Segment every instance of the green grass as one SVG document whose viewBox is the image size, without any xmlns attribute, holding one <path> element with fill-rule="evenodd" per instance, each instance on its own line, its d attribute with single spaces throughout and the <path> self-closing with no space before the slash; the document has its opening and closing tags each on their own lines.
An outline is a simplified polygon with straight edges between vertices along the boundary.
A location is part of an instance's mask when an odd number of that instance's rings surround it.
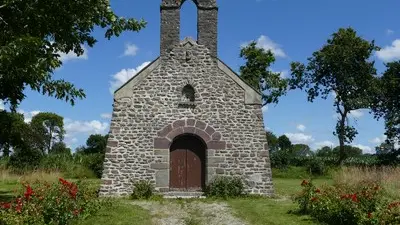
<svg viewBox="0 0 400 225">
<path fill-rule="evenodd" d="M 295 214 L 291 214 L 288 212 L 297 208 L 296 204 L 292 201 L 291 196 L 301 191 L 301 185 L 302 179 L 296 179 L 274 178 L 273 180 L 276 196 L 275 198 L 261 198 L 233 199 L 227 201 L 234 211 L 235 215 L 252 225 L 276 225 L 297 224 L 301 225 L 310 224 L 317 224 L 308 216 L 300 216 Z M 325 184 L 331 184 L 333 180 L 327 179 L 316 179 L 312 181 L 318 186 Z"/>
<path fill-rule="evenodd" d="M 252 225 L 287 225 L 291 224 L 295 225 L 317 224 L 312 221 L 310 217 L 306 216 L 300 216 L 293 214 L 289 214 L 289 210 L 292 210 L 296 208 L 295 204 L 289 200 L 285 199 L 235 199 L 227 201 L 234 210 L 234 215 L 242 219 Z"/>
<path fill-rule="evenodd" d="M 109 224 L 118 225 L 148 225 L 152 224 L 151 220 L 151 216 L 150 216 L 148 211 L 138 206 L 133 205 L 128 201 L 124 201 L 120 200 L 113 203 L 112 206 L 103 208 L 94 216 L 87 219 L 83 221 L 80 221 L 75 224 L 80 225 L 90 225 L 94 224 L 99 225 L 111 225 Z"/>
</svg>

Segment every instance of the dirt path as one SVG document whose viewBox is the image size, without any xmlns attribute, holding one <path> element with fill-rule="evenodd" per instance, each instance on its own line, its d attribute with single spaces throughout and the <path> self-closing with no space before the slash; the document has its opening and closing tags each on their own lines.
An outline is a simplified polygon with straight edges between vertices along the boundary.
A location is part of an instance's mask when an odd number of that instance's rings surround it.
<svg viewBox="0 0 400 225">
<path fill-rule="evenodd" d="M 156 225 L 248 225 L 232 215 L 230 208 L 226 203 L 219 202 L 209 203 L 198 201 L 181 201 L 178 200 L 174 201 L 136 201 L 132 203 L 150 211 L 153 218 L 153 224 Z"/>
</svg>

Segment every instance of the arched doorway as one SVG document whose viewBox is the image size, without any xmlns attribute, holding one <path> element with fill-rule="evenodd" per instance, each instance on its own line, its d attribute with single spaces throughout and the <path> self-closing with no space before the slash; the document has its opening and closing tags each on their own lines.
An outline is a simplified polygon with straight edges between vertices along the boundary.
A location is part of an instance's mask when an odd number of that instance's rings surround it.
<svg viewBox="0 0 400 225">
<path fill-rule="evenodd" d="M 189 134 L 184 134 L 175 138 L 171 145 L 170 150 L 170 190 L 175 191 L 201 191 L 205 185 L 206 145 L 201 138 L 195 135 Z"/>
</svg>

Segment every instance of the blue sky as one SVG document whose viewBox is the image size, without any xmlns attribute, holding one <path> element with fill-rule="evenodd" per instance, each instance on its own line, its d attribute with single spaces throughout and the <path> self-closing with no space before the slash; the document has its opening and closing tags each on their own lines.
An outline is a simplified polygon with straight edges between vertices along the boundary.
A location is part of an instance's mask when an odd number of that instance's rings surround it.
<svg viewBox="0 0 400 225">
<path fill-rule="evenodd" d="M 324 0 L 219 0 L 218 53 L 220 58 L 237 72 L 243 63 L 239 57 L 240 45 L 255 39 L 260 46 L 272 50 L 278 59 L 271 69 L 287 77 L 290 61 L 306 62 L 307 58 L 324 44 L 331 34 L 341 27 L 353 26 L 362 37 L 374 41 L 383 49 L 373 57 L 380 74 L 384 69 L 383 62 L 400 59 L 400 16 L 398 12 L 400 1 L 396 0 L 375 1 L 371 0 Z M 62 56 L 64 65 L 56 71 L 54 77 L 66 79 L 86 91 L 87 98 L 79 101 L 73 107 L 63 101 L 50 98 L 28 90 L 24 93 L 28 96 L 18 109 L 25 114 L 26 120 L 39 111 L 55 112 L 64 117 L 67 132 L 66 143 L 73 149 L 85 143 L 88 136 L 93 133 L 100 133 L 104 134 L 108 133 L 113 100 L 111 92 L 159 55 L 160 27 L 159 0 L 111 0 L 111 5 L 117 14 L 126 17 L 143 18 L 148 22 L 148 26 L 140 32 L 127 32 L 117 38 L 113 38 L 109 41 L 104 38 L 104 30 L 96 29 L 94 35 L 100 41 L 92 48 L 88 48 L 84 55 L 78 58 L 72 54 Z M 264 122 L 266 127 L 278 135 L 286 134 L 295 143 L 306 143 L 314 149 L 323 145 L 337 145 L 337 138 L 332 135 L 336 121 L 334 117 L 333 98 L 308 103 L 305 94 L 299 91 L 291 91 L 276 105 L 270 105 L 264 109 Z M 383 122 L 374 120 L 368 111 L 359 110 L 353 113 L 351 120 L 360 133 L 352 144 L 361 148 L 366 152 L 374 152 L 374 147 L 383 140 Z M 181 38 L 188 36 L 196 37 L 196 6 L 188 0 L 182 7 L 182 19 Z"/>
</svg>

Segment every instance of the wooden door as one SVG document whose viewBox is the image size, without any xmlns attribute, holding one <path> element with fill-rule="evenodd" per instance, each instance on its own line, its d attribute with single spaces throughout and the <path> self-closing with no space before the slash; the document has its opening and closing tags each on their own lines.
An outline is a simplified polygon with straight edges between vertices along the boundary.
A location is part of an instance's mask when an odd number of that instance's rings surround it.
<svg viewBox="0 0 400 225">
<path fill-rule="evenodd" d="M 197 191 L 202 189 L 204 181 L 204 170 L 205 166 L 204 163 L 205 149 L 201 142 L 197 138 L 184 136 L 178 139 L 171 145 L 170 158 L 170 189 L 177 191 Z"/>
</svg>

